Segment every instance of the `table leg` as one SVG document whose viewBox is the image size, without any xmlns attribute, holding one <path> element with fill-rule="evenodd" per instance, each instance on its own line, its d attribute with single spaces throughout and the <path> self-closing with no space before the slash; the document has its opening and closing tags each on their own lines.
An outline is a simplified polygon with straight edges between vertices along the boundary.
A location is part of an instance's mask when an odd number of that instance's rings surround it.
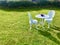
<svg viewBox="0 0 60 45">
<path fill-rule="evenodd" d="M 44 19 L 42 18 L 39 24 L 43 25 L 41 26 L 44 27 Z"/>
<path fill-rule="evenodd" d="M 44 19 L 42 19 L 42 27 L 44 27 Z"/>
</svg>

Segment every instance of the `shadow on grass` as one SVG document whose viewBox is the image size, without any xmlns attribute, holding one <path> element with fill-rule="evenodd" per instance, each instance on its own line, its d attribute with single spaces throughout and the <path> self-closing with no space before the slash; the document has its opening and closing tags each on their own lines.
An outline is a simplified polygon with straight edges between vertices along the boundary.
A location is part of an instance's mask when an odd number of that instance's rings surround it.
<svg viewBox="0 0 60 45">
<path fill-rule="evenodd" d="M 60 27 L 59 27 L 55 25 L 52 27 L 51 28 L 55 30 L 60 31 Z"/>
<path fill-rule="evenodd" d="M 3 7 L 5 8 L 1 7 L 0 6 L 0 10 L 9 11 L 7 12 L 12 11 L 21 12 L 32 11 L 36 11 L 44 9 L 47 10 L 60 10 L 60 8 L 56 7 L 25 7 L 15 8 L 11 8 Z"/>
<path fill-rule="evenodd" d="M 60 44 L 60 41 L 59 41 L 49 33 L 50 32 L 38 30 L 39 34 L 40 34 L 48 38 L 54 42 L 58 44 Z"/>
<path fill-rule="evenodd" d="M 60 40 L 60 33 L 57 33 L 57 36 Z"/>
</svg>

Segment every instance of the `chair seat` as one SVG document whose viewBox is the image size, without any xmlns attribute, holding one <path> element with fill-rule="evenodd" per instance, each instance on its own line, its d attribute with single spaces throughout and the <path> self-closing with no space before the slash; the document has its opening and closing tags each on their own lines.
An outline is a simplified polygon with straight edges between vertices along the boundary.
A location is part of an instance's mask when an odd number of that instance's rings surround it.
<svg viewBox="0 0 60 45">
<path fill-rule="evenodd" d="M 34 19 L 31 21 L 28 22 L 31 24 L 37 24 L 38 21 Z"/>
<path fill-rule="evenodd" d="M 34 19 L 33 18 L 33 23 L 36 24 L 37 24 L 38 21 Z"/>
</svg>

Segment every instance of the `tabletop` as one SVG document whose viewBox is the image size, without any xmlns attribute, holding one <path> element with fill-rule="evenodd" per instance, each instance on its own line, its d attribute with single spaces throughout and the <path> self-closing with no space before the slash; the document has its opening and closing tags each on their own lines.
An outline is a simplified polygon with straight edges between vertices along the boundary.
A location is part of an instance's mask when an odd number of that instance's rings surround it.
<svg viewBox="0 0 60 45">
<path fill-rule="evenodd" d="M 39 14 L 34 17 L 39 18 L 48 18 L 49 16 L 45 14 L 41 15 L 43 14 Z"/>
</svg>

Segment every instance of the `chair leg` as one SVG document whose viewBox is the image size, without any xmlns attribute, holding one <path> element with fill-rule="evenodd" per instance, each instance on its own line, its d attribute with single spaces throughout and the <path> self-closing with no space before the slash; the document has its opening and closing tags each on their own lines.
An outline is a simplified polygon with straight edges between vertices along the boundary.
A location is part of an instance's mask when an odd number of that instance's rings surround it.
<svg viewBox="0 0 60 45">
<path fill-rule="evenodd" d="M 50 24 L 48 24 L 48 28 L 50 28 Z"/>
<path fill-rule="evenodd" d="M 48 28 L 50 28 L 51 21 L 52 20 L 48 21 Z"/>
<path fill-rule="evenodd" d="M 30 24 L 30 31 L 32 28 L 32 24 Z"/>
<path fill-rule="evenodd" d="M 38 29 L 38 24 L 34 24 L 36 25 L 36 29 Z"/>
</svg>

